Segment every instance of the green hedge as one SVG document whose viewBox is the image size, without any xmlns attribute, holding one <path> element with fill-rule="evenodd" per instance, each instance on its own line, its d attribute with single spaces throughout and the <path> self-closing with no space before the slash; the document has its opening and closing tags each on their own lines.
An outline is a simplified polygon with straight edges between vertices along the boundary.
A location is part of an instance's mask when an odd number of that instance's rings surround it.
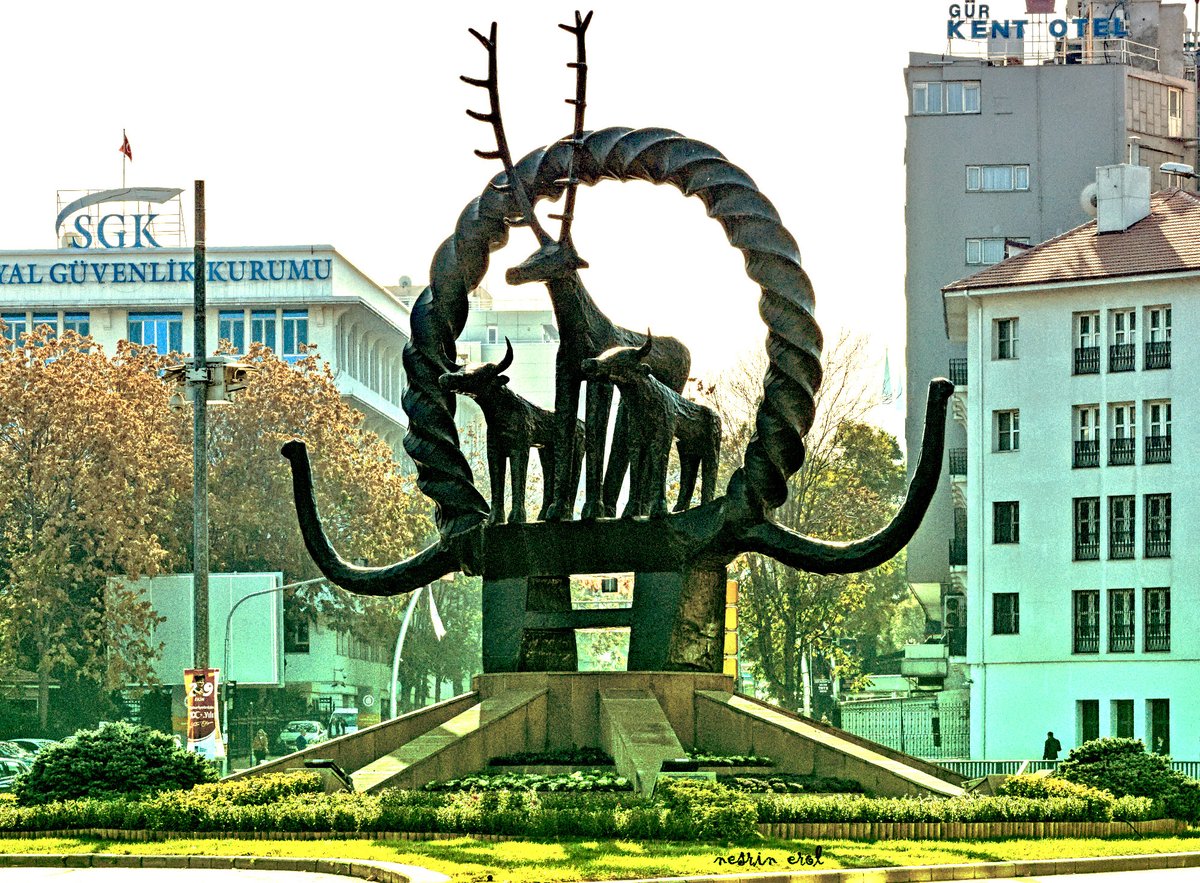
<svg viewBox="0 0 1200 883">
<path fill-rule="evenodd" d="M 429 782 L 422 789 L 431 792 L 475 792 L 513 790 L 529 790 L 541 792 L 574 792 L 585 793 L 624 791 L 631 791 L 633 786 L 629 779 L 611 770 L 591 769 L 569 773 L 558 773 L 546 775 L 527 773 L 510 773 L 468 776 L 457 779 Z"/>
<path fill-rule="evenodd" d="M 1106 738 L 1090 741 L 1073 749 L 1055 772 L 1056 777 L 1073 782 L 1104 789 L 1119 797 L 1128 796 L 1153 798 L 1162 802 L 1167 816 L 1194 823 L 1200 819 L 1200 782 L 1172 769 L 1169 757 L 1147 753 L 1141 740 Z"/>
<path fill-rule="evenodd" d="M 856 795 L 802 796 L 768 796 L 759 800 L 757 807 L 759 822 L 910 822 L 1111 821 L 1115 817 L 1133 822 L 1161 817 L 1153 801 L 1147 798 L 1129 798 L 1100 802 L 1074 797 L 1035 798 L 1008 796 L 942 798 L 868 798 Z"/>
<path fill-rule="evenodd" d="M 747 775 L 734 775 L 717 773 L 717 781 L 735 790 L 756 794 L 809 794 L 864 793 L 864 788 L 857 781 L 832 777 L 809 776 L 796 774 Z"/>
</svg>

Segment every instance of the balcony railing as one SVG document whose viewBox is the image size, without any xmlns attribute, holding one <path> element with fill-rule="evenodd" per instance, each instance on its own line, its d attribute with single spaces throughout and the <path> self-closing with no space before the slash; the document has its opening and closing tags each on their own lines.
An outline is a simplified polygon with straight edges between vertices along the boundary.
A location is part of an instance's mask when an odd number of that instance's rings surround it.
<svg viewBox="0 0 1200 883">
<path fill-rule="evenodd" d="M 1144 646 L 1145 651 L 1161 652 L 1170 650 L 1170 625 L 1169 619 L 1163 622 L 1148 622 L 1145 627 Z"/>
<path fill-rule="evenodd" d="M 1076 540 L 1074 546 L 1074 561 L 1099 560 L 1099 540 L 1086 541 Z"/>
<path fill-rule="evenodd" d="M 1144 352 L 1144 369 L 1165 369 L 1171 367 L 1171 341 L 1146 342 Z"/>
<path fill-rule="evenodd" d="M 967 359 L 963 358 L 955 358 L 949 360 L 949 378 L 955 386 L 966 386 L 968 379 Z"/>
<path fill-rule="evenodd" d="M 1108 465 L 1112 466 L 1125 465 L 1133 465 L 1135 461 L 1136 439 L 1131 438 L 1115 438 L 1109 440 L 1108 451 Z"/>
<path fill-rule="evenodd" d="M 1074 365 L 1073 374 L 1078 375 L 1100 373 L 1100 349 L 1097 345 L 1089 347 L 1077 347 L 1074 351 Z"/>
<path fill-rule="evenodd" d="M 1130 559 L 1134 558 L 1135 544 L 1134 537 L 1130 534 L 1126 534 L 1110 531 L 1110 539 L 1109 558 L 1115 560 Z"/>
<path fill-rule="evenodd" d="M 1077 626 L 1074 633 L 1073 650 L 1074 653 L 1099 653 L 1099 634 L 1098 627 L 1092 628 Z"/>
<path fill-rule="evenodd" d="M 1109 372 L 1122 372 L 1133 371 L 1135 367 L 1136 345 L 1129 343 L 1115 344 L 1109 346 Z"/>
<path fill-rule="evenodd" d="M 1109 652 L 1134 652 L 1134 631 L 1132 626 L 1113 626 L 1109 632 Z"/>
<path fill-rule="evenodd" d="M 1171 435 L 1163 436 L 1146 436 L 1144 442 L 1144 464 L 1171 463 Z"/>
<path fill-rule="evenodd" d="M 950 566 L 967 566 L 967 544 L 965 538 L 951 538 L 949 541 L 949 552 L 948 554 Z"/>
<path fill-rule="evenodd" d="M 967 452 L 966 448 L 953 448 L 948 451 L 949 474 L 953 476 L 967 476 Z"/>
<path fill-rule="evenodd" d="M 1163 558 L 1170 557 L 1171 551 L 1171 543 L 1169 533 L 1151 530 L 1147 532 L 1144 554 L 1146 558 Z"/>
<path fill-rule="evenodd" d="M 1074 445 L 1073 468 L 1082 468 L 1099 467 L 1099 439 L 1092 440 L 1075 440 Z"/>
</svg>

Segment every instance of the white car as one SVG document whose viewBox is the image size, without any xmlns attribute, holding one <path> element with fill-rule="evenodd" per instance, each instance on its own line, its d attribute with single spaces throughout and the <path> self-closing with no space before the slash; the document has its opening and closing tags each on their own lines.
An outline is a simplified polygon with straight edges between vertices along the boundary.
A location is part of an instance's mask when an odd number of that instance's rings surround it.
<svg viewBox="0 0 1200 883">
<path fill-rule="evenodd" d="M 14 738 L 7 741 L 13 743 L 26 750 L 32 755 L 36 755 L 45 748 L 51 745 L 58 744 L 56 740 L 52 740 L 37 738 Z"/>
<path fill-rule="evenodd" d="M 279 735 L 278 740 L 285 751 L 289 753 L 297 750 L 296 745 L 301 735 L 303 735 L 306 747 L 328 740 L 329 735 L 325 726 L 319 722 L 311 720 L 297 720 L 289 722 Z"/>
</svg>

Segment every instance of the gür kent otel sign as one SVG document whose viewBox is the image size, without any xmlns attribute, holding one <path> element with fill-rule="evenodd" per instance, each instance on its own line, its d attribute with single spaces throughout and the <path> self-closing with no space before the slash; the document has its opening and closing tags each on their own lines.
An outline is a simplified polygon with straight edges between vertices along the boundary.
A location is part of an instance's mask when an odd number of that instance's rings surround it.
<svg viewBox="0 0 1200 883">
<path fill-rule="evenodd" d="M 1030 21 L 1026 19 L 993 20 L 989 18 L 990 10 L 988 4 L 956 3 L 948 6 L 947 35 L 948 39 L 1023 39 Z M 1126 38 L 1130 35 L 1123 18 L 1114 17 L 1110 18 L 1091 18 L 1053 19 L 1048 22 L 1049 36 L 1056 38 L 1083 38 L 1089 35 L 1096 38 Z"/>
</svg>

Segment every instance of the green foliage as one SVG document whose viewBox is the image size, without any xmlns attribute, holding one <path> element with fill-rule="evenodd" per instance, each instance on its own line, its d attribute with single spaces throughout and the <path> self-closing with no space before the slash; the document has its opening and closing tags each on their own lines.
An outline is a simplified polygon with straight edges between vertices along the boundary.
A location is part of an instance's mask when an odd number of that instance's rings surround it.
<svg viewBox="0 0 1200 883">
<path fill-rule="evenodd" d="M 845 793 L 863 793 L 864 789 L 860 783 L 854 780 L 831 777 L 811 776 L 787 774 L 763 775 L 718 775 L 718 781 L 726 786 L 739 791 L 758 794 Z"/>
<path fill-rule="evenodd" d="M 696 761 L 704 766 L 760 766 L 767 767 L 774 766 L 774 761 L 767 757 L 752 755 L 714 755 L 694 752 L 686 755 L 691 759 Z"/>
<path fill-rule="evenodd" d="M 758 818 L 754 802 L 747 796 L 714 781 L 694 779 L 661 779 L 655 794 L 669 810 L 668 824 L 676 834 L 687 840 L 689 834 L 696 839 L 710 841 L 743 840 L 755 835 Z"/>
<path fill-rule="evenodd" d="M 1108 807 L 1110 813 L 1115 802 L 1113 794 L 1106 790 L 1049 776 L 1020 775 L 1007 778 L 997 789 L 997 795 L 1026 798 L 1076 798 L 1099 807 Z"/>
<path fill-rule="evenodd" d="M 1148 797 L 1161 800 L 1168 816 L 1191 822 L 1200 820 L 1200 783 L 1174 770 L 1166 756 L 1147 753 L 1141 740 L 1104 738 L 1085 743 L 1073 749 L 1056 770 L 1055 776 L 1070 781 L 1105 789 L 1118 796 Z"/>
<path fill-rule="evenodd" d="M 88 797 L 104 799 L 145 795 L 166 790 L 185 788 L 215 780 L 216 774 L 211 765 L 198 755 L 177 747 L 172 737 L 149 728 L 114 722 L 96 730 L 81 730 L 64 742 L 47 747 L 36 757 L 30 770 L 17 778 L 12 789 L 19 803 L 24 806 Z"/>
<path fill-rule="evenodd" d="M 613 765 L 613 758 L 601 749 L 593 747 L 574 747 L 555 751 L 523 752 L 489 759 L 489 766 L 571 765 L 579 766 Z"/>
<path fill-rule="evenodd" d="M 494 775 L 477 775 L 426 784 L 424 790 L 433 792 L 524 790 L 556 792 L 595 792 L 632 790 L 632 785 L 628 779 L 610 770 L 592 769 L 547 775 L 519 773 L 509 773 Z"/>
<path fill-rule="evenodd" d="M 1115 802 L 1101 803 L 1076 797 L 1033 798 L 1009 796 L 943 798 L 870 798 L 848 795 L 826 796 L 789 796 L 765 797 L 758 802 L 758 817 L 761 822 L 943 822 L 1054 821 L 1074 822 L 1112 821 Z M 1122 818 L 1132 821 L 1159 817 L 1152 800 L 1136 797 L 1121 804 Z"/>
</svg>

